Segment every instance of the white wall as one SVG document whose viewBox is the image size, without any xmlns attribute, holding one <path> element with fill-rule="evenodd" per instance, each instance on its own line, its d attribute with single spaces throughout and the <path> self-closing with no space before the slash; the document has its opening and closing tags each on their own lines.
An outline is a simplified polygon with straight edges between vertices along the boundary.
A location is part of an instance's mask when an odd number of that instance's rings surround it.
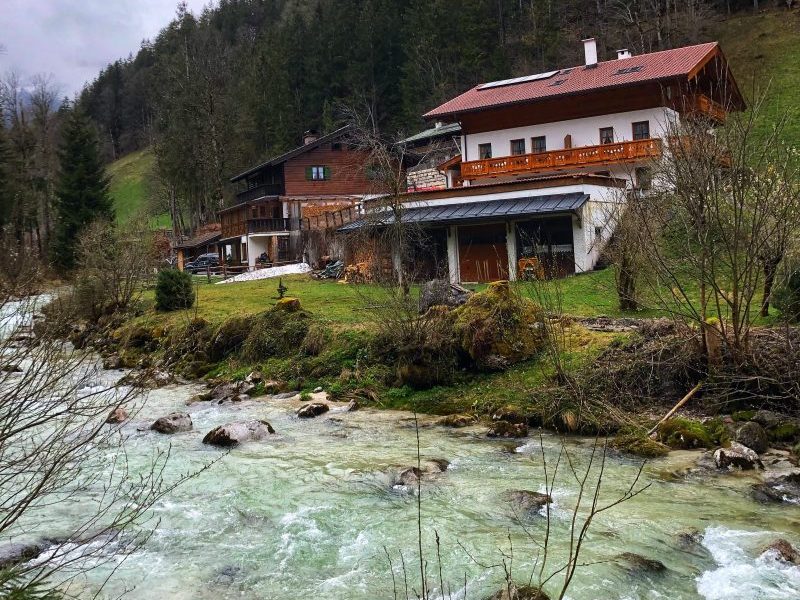
<svg viewBox="0 0 800 600">
<path fill-rule="evenodd" d="M 591 117 L 471 134 L 462 137 L 461 147 L 466 149 L 465 161 L 479 160 L 478 145 L 485 143 L 492 143 L 492 157 L 496 158 L 510 155 L 510 140 L 524 138 L 527 152 L 531 152 L 531 137 L 546 136 L 547 151 L 563 149 L 565 136 L 569 134 L 572 138 L 572 147 L 599 145 L 599 128 L 604 127 L 614 127 L 615 141 L 629 141 L 633 138 L 632 123 L 646 120 L 650 122 L 650 137 L 664 137 L 670 129 L 669 123 L 678 117 L 678 113 L 671 109 L 663 107 Z"/>
</svg>

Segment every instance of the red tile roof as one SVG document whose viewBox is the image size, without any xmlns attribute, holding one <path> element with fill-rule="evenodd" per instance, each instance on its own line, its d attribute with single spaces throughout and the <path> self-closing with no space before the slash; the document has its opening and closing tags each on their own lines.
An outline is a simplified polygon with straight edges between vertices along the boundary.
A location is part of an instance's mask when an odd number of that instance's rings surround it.
<svg viewBox="0 0 800 600">
<path fill-rule="evenodd" d="M 628 58 L 600 62 L 594 67 L 579 66 L 560 70 L 548 78 L 482 89 L 482 83 L 425 114 L 425 118 L 438 118 L 463 112 L 470 112 L 496 106 L 527 102 L 553 97 L 584 93 L 601 89 L 633 85 L 641 83 L 688 76 L 717 52 L 718 46 L 716 42 L 703 44 L 639 55 Z"/>
</svg>

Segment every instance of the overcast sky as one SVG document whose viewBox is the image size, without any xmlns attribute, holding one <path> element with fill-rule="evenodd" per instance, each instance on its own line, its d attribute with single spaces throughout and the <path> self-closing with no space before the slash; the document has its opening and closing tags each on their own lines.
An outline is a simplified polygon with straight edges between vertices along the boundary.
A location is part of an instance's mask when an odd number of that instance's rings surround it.
<svg viewBox="0 0 800 600">
<path fill-rule="evenodd" d="M 137 51 L 143 39 L 152 39 L 175 15 L 178 0 L 0 0 L 0 44 L 4 49 L 0 56 L 0 75 L 14 69 L 25 79 L 37 73 L 52 73 L 63 94 L 72 97 L 87 81 L 91 81 L 105 65 Z M 190 11 L 197 15 L 210 0 L 186 0 Z"/>
</svg>

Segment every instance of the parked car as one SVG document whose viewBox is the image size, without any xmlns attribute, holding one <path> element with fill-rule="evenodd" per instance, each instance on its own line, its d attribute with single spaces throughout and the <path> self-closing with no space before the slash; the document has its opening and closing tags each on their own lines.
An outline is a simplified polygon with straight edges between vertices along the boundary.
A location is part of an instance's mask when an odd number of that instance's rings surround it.
<svg viewBox="0 0 800 600">
<path fill-rule="evenodd" d="M 213 253 L 207 253 L 199 256 L 195 259 L 184 266 L 184 270 L 193 274 L 204 273 L 207 269 L 212 268 L 212 269 L 219 266 L 219 258 L 217 254 Z"/>
</svg>

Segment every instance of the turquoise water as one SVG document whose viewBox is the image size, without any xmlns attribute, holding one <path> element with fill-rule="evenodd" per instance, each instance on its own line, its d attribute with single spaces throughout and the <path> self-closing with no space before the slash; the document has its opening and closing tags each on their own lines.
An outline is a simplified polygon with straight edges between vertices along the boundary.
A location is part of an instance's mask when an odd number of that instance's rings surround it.
<svg viewBox="0 0 800 600">
<path fill-rule="evenodd" d="M 394 597 L 387 551 L 391 557 L 396 583 L 404 597 L 400 552 L 405 560 L 409 587 L 419 590 L 415 491 L 393 485 L 393 473 L 416 462 L 416 437 L 410 414 L 364 410 L 348 414 L 339 407 L 317 419 L 299 420 L 294 415 L 296 400 L 263 400 L 222 406 L 199 403 L 187 407 L 185 401 L 198 390 L 191 386 L 174 386 L 152 392 L 135 418 L 123 427 L 132 462 L 144 463 L 156 447 L 171 447 L 170 476 L 197 468 L 219 456 L 219 451 L 202 444 L 202 436 L 216 425 L 245 418 L 267 419 L 278 432 L 264 441 L 245 444 L 159 502 L 155 512 L 160 521 L 147 545 L 123 562 L 102 594 L 112 597 L 129 588 L 129 599 L 308 598 L 352 600 Z M 800 598 L 800 567 L 787 567 L 759 550 L 778 535 L 800 544 L 800 506 L 761 506 L 748 497 L 753 475 L 672 477 L 696 459 L 696 453 L 676 452 L 646 465 L 641 482 L 651 485 L 643 494 L 597 517 L 581 554 L 581 562 L 592 563 L 579 569 L 567 596 L 573 599 L 686 598 Z M 440 536 L 443 579 L 453 598 L 483 598 L 503 584 L 503 570 L 488 567 L 513 552 L 513 572 L 516 579 L 527 580 L 539 555 L 547 520 L 540 515 L 519 515 L 502 495 L 507 489 L 545 490 L 539 437 L 510 442 L 486 440 L 480 427 L 456 430 L 441 428 L 422 418 L 419 434 L 422 457 L 448 459 L 450 468 L 422 484 L 423 545 L 433 597 L 440 597 L 435 532 Z M 554 491 L 549 571 L 562 564 L 579 487 L 562 462 Z M 612 500 L 628 489 L 640 463 L 614 455 L 607 458 L 601 502 Z M 43 532 L 67 530 L 84 508 L 78 500 L 50 508 L 47 517 L 30 526 Z M 146 429 L 154 419 L 177 409 L 191 412 L 195 430 L 164 437 Z M 667 568 L 662 574 L 630 573 L 616 556 L 629 551 L 662 561 Z M 594 441 L 574 438 L 564 442 L 579 470 L 585 468 Z M 542 439 L 551 472 L 562 444 L 557 437 L 545 433 Z M 81 593 L 90 596 L 109 572 L 109 564 L 90 573 Z M 696 530 L 703 536 L 697 543 L 684 544 L 680 534 Z M 555 594 L 558 576 L 545 589 Z"/>
</svg>

